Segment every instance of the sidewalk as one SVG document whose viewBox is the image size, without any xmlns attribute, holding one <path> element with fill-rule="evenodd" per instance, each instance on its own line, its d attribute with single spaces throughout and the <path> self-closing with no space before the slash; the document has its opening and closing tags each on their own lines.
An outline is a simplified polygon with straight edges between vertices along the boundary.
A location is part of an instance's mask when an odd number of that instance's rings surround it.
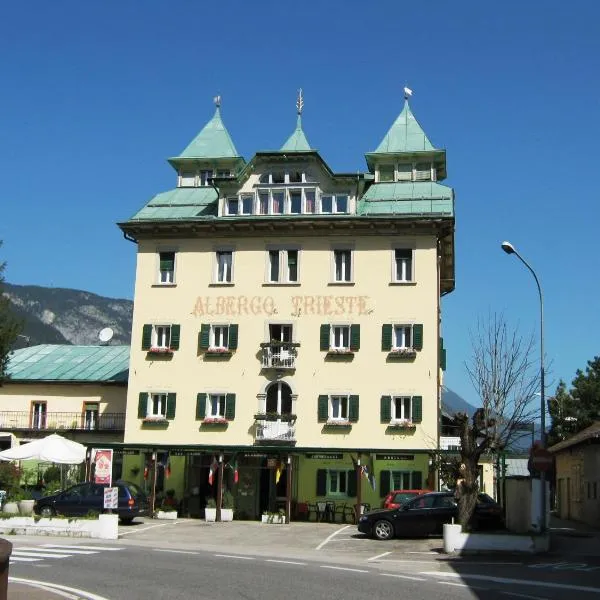
<svg viewBox="0 0 600 600">
<path fill-rule="evenodd" d="M 565 556 L 582 558 L 583 557 L 600 557 L 600 530 L 579 522 L 561 519 L 551 514 L 550 521 L 551 549 L 551 553 Z"/>
<path fill-rule="evenodd" d="M 7 600 L 56 600 L 60 598 L 65 599 L 65 594 L 63 593 L 55 592 L 47 588 L 41 588 L 37 586 L 21 583 L 9 582 Z"/>
</svg>

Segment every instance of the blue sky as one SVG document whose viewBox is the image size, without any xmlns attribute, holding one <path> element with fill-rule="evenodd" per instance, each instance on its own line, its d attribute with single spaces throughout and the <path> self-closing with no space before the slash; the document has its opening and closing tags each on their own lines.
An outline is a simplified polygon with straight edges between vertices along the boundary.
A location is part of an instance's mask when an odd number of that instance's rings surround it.
<svg viewBox="0 0 600 600">
<path fill-rule="evenodd" d="M 500 241 L 509 238 L 539 273 L 545 296 L 547 358 L 552 362 L 549 392 L 561 377 L 569 381 L 598 351 L 600 329 L 598 232 L 600 205 L 596 182 L 600 128 L 600 2 L 590 1 L 470 2 L 284 2 L 111 1 L 7 2 L 0 9 L 0 77 L 2 216 L 0 220 L 1 258 L 8 261 L 7 281 L 83 289 L 112 297 L 133 297 L 135 247 L 124 239 L 114 222 L 127 219 L 156 193 L 174 187 L 174 172 L 164 159 L 180 152 L 213 114 L 212 96 L 223 96 L 223 117 L 239 151 L 248 159 L 256 150 L 278 148 L 294 128 L 296 88 L 304 88 L 306 136 L 335 171 L 365 170 L 364 153 L 374 149 L 402 108 L 402 89 L 405 84 L 415 91 L 411 107 L 435 146 L 448 149 L 448 180 L 456 191 L 456 291 L 443 300 L 444 336 L 448 350 L 447 384 L 469 401 L 476 401 L 463 367 L 470 354 L 469 331 L 480 317 L 499 310 L 526 335 L 537 334 L 539 308 L 534 279 L 519 262 L 500 251 Z"/>
</svg>

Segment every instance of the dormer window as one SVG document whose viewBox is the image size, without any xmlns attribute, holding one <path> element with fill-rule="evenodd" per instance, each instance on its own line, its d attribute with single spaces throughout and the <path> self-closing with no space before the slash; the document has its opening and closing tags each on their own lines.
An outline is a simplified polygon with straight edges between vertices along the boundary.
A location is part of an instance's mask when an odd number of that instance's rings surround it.
<svg viewBox="0 0 600 600">
<path fill-rule="evenodd" d="M 230 170 L 218 170 L 217 173 L 217 178 L 231 178 L 232 176 L 232 174 Z"/>
<path fill-rule="evenodd" d="M 418 163 L 415 167 L 415 181 L 431 180 L 431 163 Z"/>
<path fill-rule="evenodd" d="M 412 181 L 412 164 L 399 164 L 398 166 L 396 178 L 397 181 Z"/>
<path fill-rule="evenodd" d="M 285 173 L 282 171 L 276 171 L 271 174 L 271 183 L 276 184 L 281 184 L 285 183 Z"/>
<path fill-rule="evenodd" d="M 302 190 L 291 190 L 290 193 L 290 211 L 289 209 L 290 214 L 301 214 L 302 210 Z"/>
<path fill-rule="evenodd" d="M 211 185 L 210 181 L 213 177 L 213 171 L 211 170 L 204 170 L 200 171 L 200 185 L 203 186 L 209 186 Z"/>
<path fill-rule="evenodd" d="M 226 200 L 227 215 L 237 215 L 239 211 L 239 202 L 237 197 L 231 197 Z"/>
<path fill-rule="evenodd" d="M 180 175 L 180 187 L 194 187 L 196 184 L 196 176 L 195 172 L 191 171 L 182 171 Z"/>
<path fill-rule="evenodd" d="M 289 182 L 292 183 L 298 183 L 302 182 L 303 179 L 302 172 L 296 171 L 292 171 L 290 172 L 289 173 Z"/>
<path fill-rule="evenodd" d="M 379 168 L 379 182 L 393 182 L 395 175 L 395 165 L 391 164 L 389 165 L 381 165 Z"/>
<path fill-rule="evenodd" d="M 282 190 L 277 190 L 272 192 L 272 214 L 283 214 L 284 210 L 285 192 Z"/>
</svg>

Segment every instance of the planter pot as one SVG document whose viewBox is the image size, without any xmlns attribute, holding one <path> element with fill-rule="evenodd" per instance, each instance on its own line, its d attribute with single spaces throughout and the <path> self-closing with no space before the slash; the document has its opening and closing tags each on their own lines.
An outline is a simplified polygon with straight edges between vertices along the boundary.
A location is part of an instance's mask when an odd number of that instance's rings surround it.
<svg viewBox="0 0 600 600">
<path fill-rule="evenodd" d="M 233 509 L 228 509 L 222 508 L 221 511 L 221 521 L 233 521 Z"/>
<path fill-rule="evenodd" d="M 18 510 L 21 515 L 30 515 L 33 513 L 33 509 L 35 501 L 32 498 L 27 500 L 22 500 L 18 502 Z"/>
<path fill-rule="evenodd" d="M 462 528 L 461 524 L 443 524 L 443 545 L 445 553 L 452 553 L 461 549 L 464 543 L 463 539 Z"/>
<path fill-rule="evenodd" d="M 263 514 L 261 520 L 262 523 L 271 524 L 285 524 L 285 517 L 284 515 L 274 514 L 276 515 Z"/>
<path fill-rule="evenodd" d="M 208 522 L 215 522 L 216 520 L 216 508 L 205 508 L 205 521 Z"/>
<path fill-rule="evenodd" d="M 3 512 L 13 514 L 19 514 L 19 508 L 17 502 L 9 502 L 5 503 L 2 509 Z"/>
<path fill-rule="evenodd" d="M 156 512 L 156 517 L 157 519 L 166 520 L 175 520 L 179 517 L 177 511 L 164 511 L 160 510 Z"/>
</svg>

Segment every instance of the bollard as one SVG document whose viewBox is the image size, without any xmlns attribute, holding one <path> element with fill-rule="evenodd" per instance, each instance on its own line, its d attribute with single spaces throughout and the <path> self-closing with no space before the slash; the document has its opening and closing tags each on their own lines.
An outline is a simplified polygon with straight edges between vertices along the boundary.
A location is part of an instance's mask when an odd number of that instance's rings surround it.
<svg viewBox="0 0 600 600">
<path fill-rule="evenodd" d="M 9 564 L 13 546 L 11 542 L 0 538 L 0 600 L 7 600 L 9 568 Z"/>
</svg>

